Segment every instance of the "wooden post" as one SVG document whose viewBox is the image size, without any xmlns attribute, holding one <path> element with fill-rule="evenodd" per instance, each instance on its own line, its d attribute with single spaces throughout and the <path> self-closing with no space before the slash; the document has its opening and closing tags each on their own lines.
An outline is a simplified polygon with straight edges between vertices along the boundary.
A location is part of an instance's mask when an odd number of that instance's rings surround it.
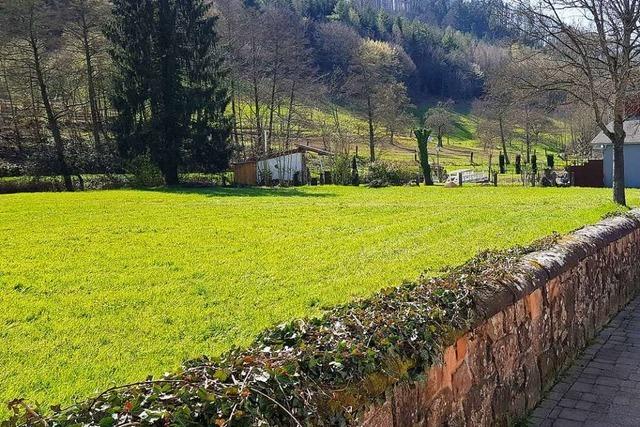
<svg viewBox="0 0 640 427">
<path fill-rule="evenodd" d="M 493 174 L 493 186 L 496 187 L 497 187 L 498 179 L 498 174 L 499 173 L 495 172 Z"/>
<path fill-rule="evenodd" d="M 461 186 L 463 185 L 463 176 L 462 172 L 458 172 L 458 185 Z"/>
</svg>

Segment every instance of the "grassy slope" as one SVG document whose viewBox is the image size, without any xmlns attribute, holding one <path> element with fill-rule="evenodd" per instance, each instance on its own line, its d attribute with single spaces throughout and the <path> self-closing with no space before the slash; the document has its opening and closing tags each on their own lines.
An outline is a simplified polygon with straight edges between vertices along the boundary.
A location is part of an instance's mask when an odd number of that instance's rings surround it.
<svg viewBox="0 0 640 427">
<path fill-rule="evenodd" d="M 454 130 L 445 139 L 445 144 L 439 154 L 439 162 L 449 170 L 472 167 L 470 163 L 470 153 L 474 151 L 474 160 L 475 168 L 482 170 L 488 170 L 488 153 L 476 137 L 477 118 L 471 114 L 471 108 L 469 103 L 461 102 L 456 104 L 454 116 Z M 380 159 L 403 162 L 418 170 L 414 152 L 417 148 L 415 138 L 406 131 L 396 136 L 395 145 L 390 145 L 388 136 L 383 128 L 378 126 L 376 132 L 379 142 L 376 151 Z M 301 130 L 303 139 L 309 140 L 316 145 L 322 145 L 322 134 L 332 127 L 333 119 L 329 112 L 315 109 L 301 107 L 297 112 L 306 118 L 307 126 Z M 347 134 L 356 136 L 360 156 L 367 158 L 369 154 L 369 149 L 367 141 L 367 122 L 360 114 L 340 106 L 338 110 L 341 129 Z M 545 161 L 543 157 L 545 151 L 556 153 L 557 136 L 544 134 L 540 144 L 533 144 L 532 150 L 538 153 L 540 165 Z M 524 136 L 521 129 L 516 129 L 507 148 L 510 158 L 514 160 L 515 154 L 524 152 Z M 416 112 L 416 117 L 422 117 L 430 104 L 421 107 Z M 433 163 L 436 161 L 435 146 L 433 144 L 430 148 Z M 497 162 L 498 148 L 494 152 L 494 166 Z M 248 106 L 244 104 L 245 114 L 249 111 Z M 559 159 L 558 166 L 562 166 Z"/>
<path fill-rule="evenodd" d="M 458 264 L 483 249 L 525 243 L 554 231 L 564 232 L 598 219 L 613 208 L 607 189 L 488 188 L 391 188 L 376 190 L 361 188 L 320 187 L 282 190 L 112 191 L 69 194 L 44 193 L 0 196 L 0 338 L 0 400 L 22 396 L 48 403 L 84 397 L 111 384 L 143 379 L 148 374 L 174 369 L 185 358 L 220 352 L 235 344 L 246 345 L 261 328 L 295 317 L 321 313 L 321 309 L 414 278 L 426 268 L 435 273 L 446 265 Z M 629 197 L 637 205 L 639 195 L 634 190 Z"/>
</svg>

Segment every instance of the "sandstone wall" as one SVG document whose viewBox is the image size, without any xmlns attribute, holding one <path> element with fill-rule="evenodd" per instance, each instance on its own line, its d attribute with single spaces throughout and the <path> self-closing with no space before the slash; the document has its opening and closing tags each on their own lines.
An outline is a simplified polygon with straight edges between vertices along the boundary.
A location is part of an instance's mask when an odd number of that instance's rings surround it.
<svg viewBox="0 0 640 427">
<path fill-rule="evenodd" d="M 629 216 L 608 219 L 573 233 L 551 250 L 528 255 L 522 262 L 526 272 L 504 286 L 504 290 L 486 296 L 478 311 L 479 322 L 444 351 L 441 365 L 431 367 L 424 381 L 398 386 L 387 397 L 385 404 L 370 408 L 363 424 L 369 426 L 473 426 L 506 425 L 522 418 L 536 405 L 561 372 L 598 332 L 636 293 L 640 285 L 640 211 L 633 211 Z"/>
</svg>

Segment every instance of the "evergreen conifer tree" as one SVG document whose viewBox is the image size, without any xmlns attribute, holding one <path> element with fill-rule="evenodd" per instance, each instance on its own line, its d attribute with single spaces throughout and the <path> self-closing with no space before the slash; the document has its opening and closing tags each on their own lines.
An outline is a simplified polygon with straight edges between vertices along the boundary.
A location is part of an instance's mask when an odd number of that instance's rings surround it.
<svg viewBox="0 0 640 427">
<path fill-rule="evenodd" d="M 161 172 L 167 185 L 178 184 L 178 172 L 181 167 L 206 172 L 219 172 L 228 166 L 231 153 L 229 138 L 231 128 L 230 119 L 224 114 L 229 101 L 224 83 L 225 75 L 221 58 L 216 51 L 215 17 L 210 16 L 205 0 L 113 0 L 114 19 L 107 34 L 113 45 L 111 53 L 115 66 L 113 103 L 118 115 L 113 126 L 123 158 L 130 161 L 147 154 Z"/>
</svg>

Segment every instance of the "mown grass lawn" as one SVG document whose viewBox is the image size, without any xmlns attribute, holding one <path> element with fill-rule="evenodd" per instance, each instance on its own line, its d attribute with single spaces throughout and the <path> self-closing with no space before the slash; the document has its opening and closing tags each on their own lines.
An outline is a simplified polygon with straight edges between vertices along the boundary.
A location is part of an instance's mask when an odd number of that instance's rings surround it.
<svg viewBox="0 0 640 427">
<path fill-rule="evenodd" d="M 318 315 L 323 308 L 373 293 L 380 288 L 416 278 L 425 269 L 434 274 L 447 265 L 461 263 L 482 249 L 524 244 L 554 231 L 565 232 L 596 220 L 615 208 L 606 189 L 457 188 L 389 188 L 376 190 L 363 188 L 320 187 L 282 190 L 246 189 L 147 191 L 112 191 L 66 194 L 43 193 L 0 196 L 0 401 L 23 397 L 49 404 L 85 397 L 110 385 L 138 380 L 176 368 L 185 359 L 205 354 L 214 355 L 234 345 L 246 345 L 263 327 L 304 315 Z M 639 193 L 632 191 L 629 199 L 637 205 Z"/>
</svg>

